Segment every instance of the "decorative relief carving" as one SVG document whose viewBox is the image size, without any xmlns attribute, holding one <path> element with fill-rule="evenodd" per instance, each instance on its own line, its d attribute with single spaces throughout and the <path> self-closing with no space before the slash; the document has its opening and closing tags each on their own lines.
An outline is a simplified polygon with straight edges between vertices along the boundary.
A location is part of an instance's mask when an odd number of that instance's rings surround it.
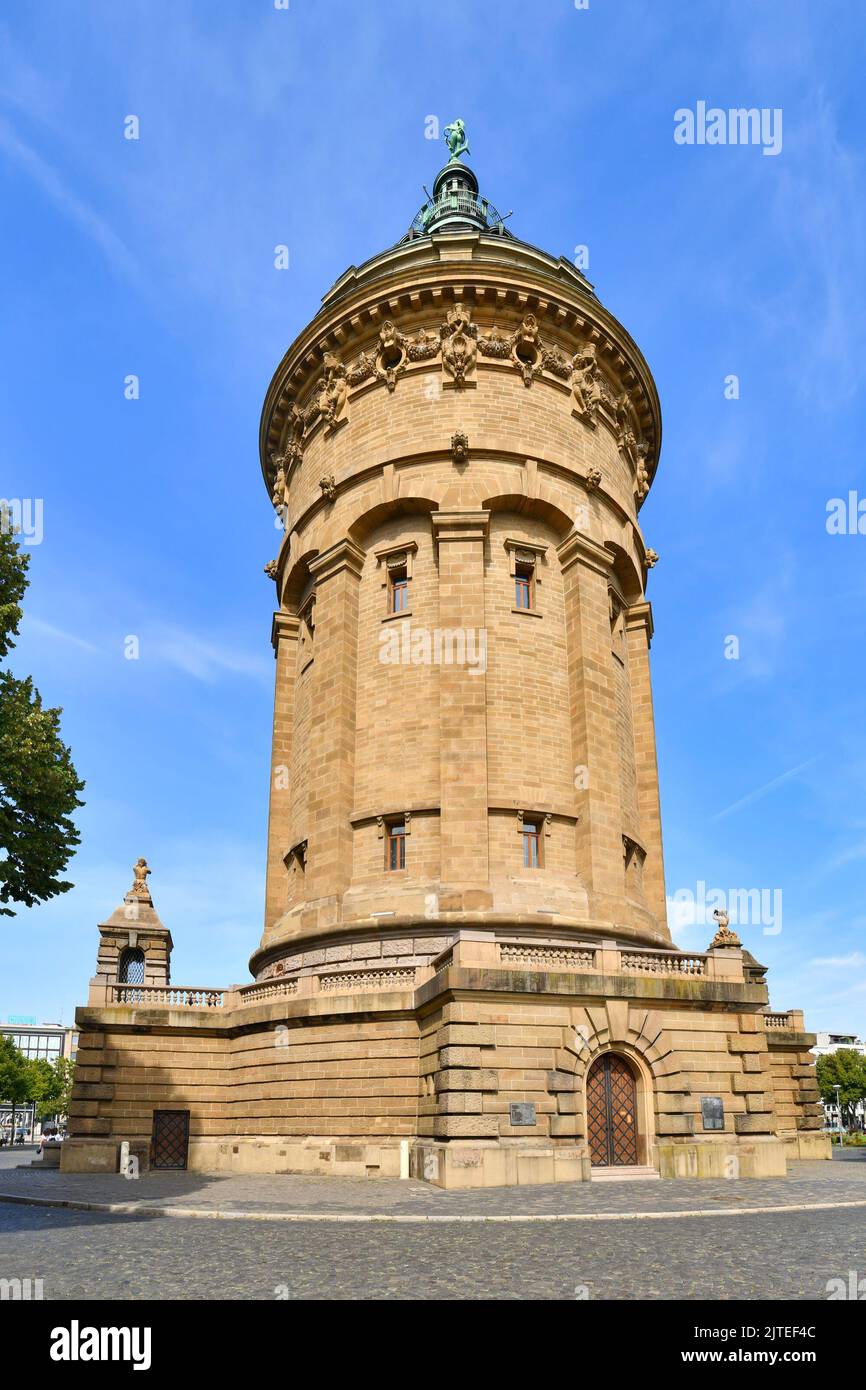
<svg viewBox="0 0 866 1390">
<path fill-rule="evenodd" d="M 588 471 L 586 476 L 585 483 L 586 490 L 590 492 L 595 491 L 601 485 L 602 479 L 602 471 L 595 467 L 591 467 Z"/>
<path fill-rule="evenodd" d="M 477 327 L 472 324 L 470 311 L 464 308 L 463 303 L 457 303 L 447 314 L 446 322 L 440 328 L 443 367 L 458 388 L 463 386 L 474 377 L 477 359 Z"/>
<path fill-rule="evenodd" d="M 468 437 L 464 431 L 457 431 L 452 435 L 451 442 L 451 451 L 452 459 L 455 464 L 461 464 L 468 462 L 469 448 L 469 442 Z"/>
<path fill-rule="evenodd" d="M 350 992 L 397 988 L 404 988 L 414 983 L 415 975 L 415 967 L 399 968 L 389 968 L 344 972 L 319 976 L 319 989 L 326 992 L 341 991 Z"/>
<path fill-rule="evenodd" d="M 329 502 L 333 502 L 336 495 L 336 480 L 334 474 L 329 474 L 323 476 L 320 480 L 319 485 L 324 499 Z"/>
<path fill-rule="evenodd" d="M 407 340 L 390 319 L 384 321 L 379 333 L 378 346 L 375 358 L 375 373 L 378 379 L 385 383 L 390 393 L 395 389 L 397 378 L 405 373 Z"/>
<path fill-rule="evenodd" d="M 483 356 L 498 359 L 509 359 L 511 351 L 511 339 L 501 333 L 498 329 L 494 328 L 489 336 L 480 338 L 478 343 Z"/>
<path fill-rule="evenodd" d="M 533 314 L 529 313 L 524 318 L 519 328 L 512 334 L 510 342 L 510 358 L 522 374 L 525 386 L 530 387 L 540 361 L 542 348 L 537 320 Z"/>
<path fill-rule="evenodd" d="M 374 355 L 362 351 L 355 364 L 347 373 L 347 384 L 352 387 L 362 384 L 366 380 L 376 375 Z"/>
<path fill-rule="evenodd" d="M 542 349 L 541 362 L 543 369 L 563 380 L 570 379 L 572 369 L 569 361 L 565 354 L 557 347 L 551 348 L 547 347 Z"/>
<path fill-rule="evenodd" d="M 403 332 L 390 317 L 382 322 L 375 346 L 345 365 L 333 351 L 323 354 L 323 373 L 311 399 L 302 410 L 292 401 L 289 406 L 289 424 L 282 452 L 269 455 L 274 472 L 273 501 L 277 510 L 283 510 L 292 473 L 302 457 L 305 433 L 321 415 L 327 432 L 337 427 L 344 415 L 349 390 L 371 380 L 383 383 L 391 393 L 410 363 L 432 361 L 441 352 L 443 370 L 457 389 L 475 380 L 478 355 L 515 365 L 527 387 L 544 372 L 571 386 L 574 415 L 594 430 L 602 417 L 612 426 L 618 447 L 634 474 L 634 492 L 638 505 L 645 499 L 650 487 L 650 447 L 638 427 L 636 409 L 627 391 L 617 392 L 601 371 L 598 344 L 588 340 L 571 358 L 557 345 L 543 341 L 535 314 L 526 313 L 519 326 L 508 334 L 495 327 L 482 336 L 469 308 L 459 301 L 450 308 L 437 333 L 418 328 L 413 337 Z M 586 478 L 587 490 L 595 490 L 602 478 L 594 468 Z M 452 445 L 452 455 L 458 463 L 467 461 Z"/>
<path fill-rule="evenodd" d="M 269 576 L 272 580 L 276 581 L 278 574 L 278 560 L 274 559 L 268 561 L 264 567 L 264 573 Z"/>
<path fill-rule="evenodd" d="M 525 968 L 535 967 L 544 969 L 554 967 L 563 967 L 569 969 L 592 969 L 595 964 L 595 948 L 563 946 L 530 945 L 503 943 L 500 946 L 500 958 L 503 963 L 512 962 Z"/>
<path fill-rule="evenodd" d="M 648 445 L 642 440 L 636 445 L 636 454 L 637 460 L 635 482 L 635 495 L 638 502 L 642 502 L 648 493 L 650 485 L 649 471 L 647 466 L 648 452 Z"/>
<path fill-rule="evenodd" d="M 333 429 L 341 418 L 347 397 L 346 368 L 339 358 L 330 351 L 324 354 L 324 375 L 318 395 L 318 411 L 324 417 L 326 429 Z"/>
<path fill-rule="evenodd" d="M 653 568 L 659 562 L 659 555 L 654 549 L 648 548 L 645 552 L 645 563 L 647 568 Z"/>
<path fill-rule="evenodd" d="M 596 348 L 593 343 L 587 343 L 573 356 L 571 384 L 575 403 L 574 409 L 590 428 L 595 429 L 598 421 L 598 412 L 602 394 Z"/>
<path fill-rule="evenodd" d="M 406 349 L 408 360 L 413 362 L 428 360 L 436 357 L 440 349 L 440 341 L 436 335 L 420 329 L 415 338 L 408 341 Z"/>
</svg>

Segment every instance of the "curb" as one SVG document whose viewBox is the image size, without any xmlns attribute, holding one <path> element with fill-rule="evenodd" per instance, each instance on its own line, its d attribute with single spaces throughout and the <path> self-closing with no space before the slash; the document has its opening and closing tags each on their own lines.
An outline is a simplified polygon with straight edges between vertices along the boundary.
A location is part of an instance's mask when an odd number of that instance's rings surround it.
<svg viewBox="0 0 866 1390">
<path fill-rule="evenodd" d="M 0 1203 L 138 1217 L 169 1217 L 187 1219 L 274 1221 L 304 1223 L 474 1224 L 479 1223 L 504 1224 L 543 1222 L 581 1222 L 659 1220 L 744 1216 L 796 1212 L 866 1208 L 866 1200 L 747 1207 L 646 1212 L 639 1211 L 619 1212 L 492 1215 L 478 1214 L 429 1215 L 370 1213 L 295 1212 L 287 1211 L 257 1212 L 173 1206 L 159 1206 L 130 1203 L 104 1203 L 31 1197 L 0 1193 Z"/>
</svg>

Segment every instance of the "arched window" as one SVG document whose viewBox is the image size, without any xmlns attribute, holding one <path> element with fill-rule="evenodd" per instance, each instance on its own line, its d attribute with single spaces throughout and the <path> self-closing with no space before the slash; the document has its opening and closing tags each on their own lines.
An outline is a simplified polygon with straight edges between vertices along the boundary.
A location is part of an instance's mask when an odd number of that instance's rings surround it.
<svg viewBox="0 0 866 1390">
<path fill-rule="evenodd" d="M 118 979 L 120 983 L 129 984 L 144 984 L 144 952 L 137 948 L 130 948 L 123 951 L 120 957 Z"/>
</svg>

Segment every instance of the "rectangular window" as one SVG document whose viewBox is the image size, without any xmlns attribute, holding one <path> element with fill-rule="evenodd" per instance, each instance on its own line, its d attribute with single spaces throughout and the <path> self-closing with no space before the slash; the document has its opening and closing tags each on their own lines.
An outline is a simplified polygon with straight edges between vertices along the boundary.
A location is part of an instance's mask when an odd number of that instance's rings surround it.
<svg viewBox="0 0 866 1390">
<path fill-rule="evenodd" d="M 541 868 L 541 827 L 538 821 L 525 819 L 523 823 L 522 835 L 523 839 L 523 862 L 525 868 Z"/>
<path fill-rule="evenodd" d="M 534 567 L 531 563 L 520 562 L 515 565 L 515 607 L 528 610 L 533 607 L 533 589 Z"/>
<path fill-rule="evenodd" d="M 401 820 L 392 823 L 387 826 L 386 855 L 386 866 L 388 871 L 401 870 L 405 869 L 405 822 Z"/>
<path fill-rule="evenodd" d="M 400 613 L 408 611 L 408 578 L 407 569 L 405 565 L 398 567 L 389 567 L 388 578 L 389 613 Z"/>
</svg>

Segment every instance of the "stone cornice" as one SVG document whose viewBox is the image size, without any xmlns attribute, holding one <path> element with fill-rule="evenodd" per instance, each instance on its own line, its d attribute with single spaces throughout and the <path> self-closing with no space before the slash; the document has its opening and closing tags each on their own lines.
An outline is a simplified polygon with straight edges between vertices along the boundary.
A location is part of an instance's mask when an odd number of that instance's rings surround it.
<svg viewBox="0 0 866 1390">
<path fill-rule="evenodd" d="M 282 640 L 297 640 L 300 628 L 300 621 L 297 615 L 291 614 L 282 611 L 278 611 L 273 614 L 271 634 L 271 642 L 276 655 L 279 644 Z"/>
<path fill-rule="evenodd" d="M 609 550 L 581 532 L 574 532 L 556 548 L 563 573 L 575 563 L 580 563 L 602 575 L 608 577 L 613 567 L 614 559 Z"/>
<path fill-rule="evenodd" d="M 649 644 L 653 635 L 654 629 L 651 605 L 648 600 L 632 604 L 624 609 L 624 620 L 627 628 L 645 628 Z"/>
<path fill-rule="evenodd" d="M 345 537 L 330 547 L 309 563 L 309 570 L 317 586 L 345 570 L 349 571 L 359 578 L 363 568 L 365 553 L 351 538 Z"/>
<path fill-rule="evenodd" d="M 485 540 L 488 533 L 490 512 L 485 510 L 472 510 L 470 511 L 439 511 L 431 514 L 434 539 L 437 545 L 445 542 L 456 541 Z"/>
</svg>

